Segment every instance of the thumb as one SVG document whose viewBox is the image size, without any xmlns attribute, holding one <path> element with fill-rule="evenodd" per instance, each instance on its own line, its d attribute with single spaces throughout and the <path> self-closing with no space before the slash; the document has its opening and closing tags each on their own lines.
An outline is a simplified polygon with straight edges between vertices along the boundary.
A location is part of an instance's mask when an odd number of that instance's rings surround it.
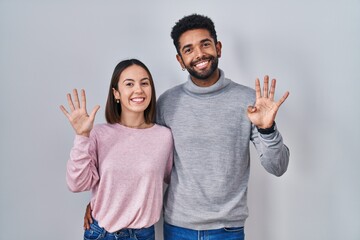
<svg viewBox="0 0 360 240">
<path fill-rule="evenodd" d="M 95 116 L 100 107 L 99 105 L 96 105 L 93 109 L 90 115 L 91 120 L 94 120 L 95 118 Z"/>
<path fill-rule="evenodd" d="M 247 113 L 252 113 L 256 112 L 257 108 L 254 106 L 248 106 L 247 111 L 249 112 Z"/>
</svg>

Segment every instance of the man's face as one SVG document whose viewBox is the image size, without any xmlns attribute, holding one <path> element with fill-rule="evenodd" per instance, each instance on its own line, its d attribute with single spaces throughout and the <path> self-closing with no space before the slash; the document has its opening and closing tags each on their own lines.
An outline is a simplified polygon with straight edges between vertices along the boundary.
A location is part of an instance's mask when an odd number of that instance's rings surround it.
<svg viewBox="0 0 360 240">
<path fill-rule="evenodd" d="M 193 30 L 189 30 L 185 32 L 180 36 L 179 41 L 179 49 L 180 55 L 177 55 L 177 59 L 183 68 L 186 68 L 191 76 L 197 80 L 201 80 L 206 81 L 210 80 L 218 66 L 218 59 L 221 55 L 221 42 L 215 43 L 208 30 L 204 29 L 195 29 Z"/>
</svg>

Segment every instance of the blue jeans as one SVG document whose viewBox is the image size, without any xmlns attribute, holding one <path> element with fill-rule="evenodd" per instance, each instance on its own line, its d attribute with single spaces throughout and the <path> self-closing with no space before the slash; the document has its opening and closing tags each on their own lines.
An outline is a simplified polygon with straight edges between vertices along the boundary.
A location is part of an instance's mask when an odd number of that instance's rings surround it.
<svg viewBox="0 0 360 240">
<path fill-rule="evenodd" d="M 104 228 L 101 228 L 96 220 L 93 220 L 93 222 L 90 226 L 90 230 L 85 230 L 84 235 L 84 240 L 155 240 L 155 233 L 154 226 L 152 226 L 147 228 L 135 229 L 131 229 L 129 228 L 120 230 L 116 232 L 112 233 L 107 232 Z"/>
<path fill-rule="evenodd" d="M 215 229 L 207 230 L 195 230 L 174 226 L 164 222 L 164 228 L 163 226 L 164 236 L 164 240 L 245 240 L 244 227 L 226 228 Z"/>
</svg>

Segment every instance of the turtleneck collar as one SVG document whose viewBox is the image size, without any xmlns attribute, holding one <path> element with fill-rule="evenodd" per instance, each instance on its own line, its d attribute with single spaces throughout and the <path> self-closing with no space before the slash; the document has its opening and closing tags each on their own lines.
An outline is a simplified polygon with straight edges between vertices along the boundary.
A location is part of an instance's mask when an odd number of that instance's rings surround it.
<svg viewBox="0 0 360 240">
<path fill-rule="evenodd" d="M 218 81 L 214 84 L 208 87 L 200 87 L 194 84 L 191 79 L 190 74 L 188 77 L 188 81 L 185 83 L 184 88 L 188 93 L 198 95 L 203 95 L 210 96 L 215 94 L 229 85 L 231 81 L 230 80 L 225 78 L 224 73 L 221 69 L 219 69 L 220 73 L 220 77 Z"/>
</svg>

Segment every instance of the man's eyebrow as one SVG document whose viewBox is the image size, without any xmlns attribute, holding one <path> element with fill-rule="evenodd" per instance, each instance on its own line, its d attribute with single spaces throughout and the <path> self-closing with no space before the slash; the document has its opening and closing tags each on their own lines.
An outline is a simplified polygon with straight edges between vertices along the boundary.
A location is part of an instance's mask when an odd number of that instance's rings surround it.
<svg viewBox="0 0 360 240">
<path fill-rule="evenodd" d="M 212 42 L 212 40 L 208 38 L 204 39 L 199 42 L 202 43 L 209 41 Z"/>
<path fill-rule="evenodd" d="M 180 49 L 183 50 L 184 50 L 184 49 L 192 46 L 192 44 L 188 44 L 184 46 Z"/>
</svg>

